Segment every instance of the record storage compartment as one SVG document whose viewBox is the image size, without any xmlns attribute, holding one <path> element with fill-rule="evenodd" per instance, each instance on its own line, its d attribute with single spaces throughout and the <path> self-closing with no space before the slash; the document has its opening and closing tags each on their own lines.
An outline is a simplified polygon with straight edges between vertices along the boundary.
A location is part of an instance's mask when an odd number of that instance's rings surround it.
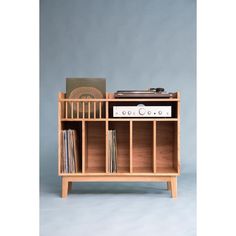
<svg viewBox="0 0 236 236">
<path fill-rule="evenodd" d="M 177 91 L 175 97 L 167 99 L 115 99 L 112 93 L 107 93 L 106 98 L 102 99 L 66 99 L 64 93 L 59 93 L 58 98 L 58 175 L 62 177 L 62 197 L 67 197 L 69 191 L 71 190 L 73 182 L 159 182 L 167 182 L 167 189 L 171 191 L 171 195 L 174 199 L 177 195 L 177 177 L 180 173 L 180 96 Z M 170 104 L 173 106 L 174 112 L 172 118 L 116 118 L 112 117 L 112 106 L 119 104 L 126 105 L 138 104 L 136 103 L 153 104 L 153 105 Z M 67 173 L 63 172 L 61 167 L 62 163 L 61 130 L 76 129 L 78 136 L 78 141 L 79 165 L 78 172 L 74 173 Z M 117 172 L 109 172 L 108 151 L 108 130 L 116 130 L 117 148 Z"/>
</svg>

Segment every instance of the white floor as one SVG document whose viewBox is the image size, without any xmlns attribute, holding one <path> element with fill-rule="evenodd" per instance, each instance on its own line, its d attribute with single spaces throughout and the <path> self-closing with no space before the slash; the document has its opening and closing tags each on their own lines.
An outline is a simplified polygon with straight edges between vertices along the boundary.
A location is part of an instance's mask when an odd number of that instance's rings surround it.
<svg viewBox="0 0 236 236">
<path fill-rule="evenodd" d="M 196 235 L 196 184 L 195 175 L 191 174 L 182 174 L 178 179 L 178 196 L 175 200 L 170 197 L 170 192 L 166 190 L 166 184 L 162 183 L 77 183 L 73 184 L 72 191 L 65 200 L 60 197 L 60 186 L 55 186 L 55 184 L 41 184 L 40 217 L 40 236 L 50 236 L 54 235 L 61 236 L 120 236 L 158 236 L 156 235 L 165 236 L 191 236 Z"/>
</svg>

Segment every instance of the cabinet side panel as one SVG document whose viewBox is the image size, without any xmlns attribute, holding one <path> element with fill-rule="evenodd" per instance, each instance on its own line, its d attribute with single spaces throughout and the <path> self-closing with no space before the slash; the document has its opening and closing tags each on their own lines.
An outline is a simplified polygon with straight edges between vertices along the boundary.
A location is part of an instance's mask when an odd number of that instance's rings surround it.
<svg viewBox="0 0 236 236">
<path fill-rule="evenodd" d="M 62 172 L 62 165 L 61 161 L 62 155 L 62 140 L 61 131 L 63 127 L 62 128 L 62 124 L 61 120 L 64 109 L 63 104 L 59 100 L 64 98 L 64 93 L 60 92 L 59 94 L 58 92 L 58 174 L 59 176 Z"/>
</svg>

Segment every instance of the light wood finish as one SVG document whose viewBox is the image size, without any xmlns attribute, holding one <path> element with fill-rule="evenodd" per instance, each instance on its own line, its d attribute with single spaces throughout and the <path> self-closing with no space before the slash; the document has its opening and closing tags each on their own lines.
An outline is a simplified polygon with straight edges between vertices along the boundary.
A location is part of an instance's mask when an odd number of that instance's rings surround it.
<svg viewBox="0 0 236 236">
<path fill-rule="evenodd" d="M 176 135 L 177 141 L 176 139 L 177 145 L 177 159 L 175 164 L 177 169 L 178 173 L 180 173 L 180 94 L 181 93 L 177 92 L 177 97 L 178 95 L 179 101 L 177 103 L 177 115 L 178 119 L 177 124 L 177 137 Z"/>
<path fill-rule="evenodd" d="M 172 198 L 176 198 L 177 196 L 177 178 L 175 177 L 171 177 L 170 186 L 171 190 L 171 194 Z"/>
<path fill-rule="evenodd" d="M 105 166 L 106 164 L 105 169 L 106 173 L 109 173 L 109 162 L 108 157 L 109 149 L 108 151 L 109 146 L 108 139 L 108 131 L 109 127 L 108 120 L 108 102 L 105 102 L 105 109 L 106 121 L 105 126 L 106 124 L 105 129 L 105 139 L 106 137 L 105 141 L 106 143 L 105 152 L 106 150 L 105 157 Z"/>
<path fill-rule="evenodd" d="M 145 167 L 144 171 L 145 169 L 145 172 L 141 172 L 143 171 L 143 168 L 137 168 L 140 172 L 127 173 L 122 172 L 116 173 L 108 173 L 102 172 L 103 168 L 96 167 L 95 169 L 90 168 L 91 171 L 88 173 L 89 172 L 81 173 L 61 173 L 60 176 L 75 176 L 73 177 L 80 176 L 107 176 L 111 175 L 122 176 L 130 177 L 131 176 L 141 176 L 139 177 L 146 176 L 179 176 L 179 174 L 173 169 L 163 169 L 163 172 L 158 172 L 158 174 L 156 174 L 152 172 L 152 168 L 148 169 L 151 171 L 147 172 Z M 164 172 L 165 171 L 167 172 Z"/>
<path fill-rule="evenodd" d="M 120 173 L 129 173 L 130 171 L 130 150 L 132 150 L 130 147 L 130 137 L 129 132 L 130 126 L 130 122 L 126 121 L 128 122 L 109 122 L 109 130 L 116 130 L 117 148 L 117 172 Z"/>
<path fill-rule="evenodd" d="M 98 103 L 94 102 L 94 111 L 93 109 L 94 114 L 94 118 L 95 120 L 97 115 L 96 112 L 96 108 L 97 110 L 96 104 Z"/>
<path fill-rule="evenodd" d="M 85 104 L 86 103 L 82 102 L 82 117 L 85 118 Z"/>
<path fill-rule="evenodd" d="M 58 175 L 62 177 L 62 197 L 66 197 L 71 189 L 72 182 L 88 182 L 92 181 L 111 182 L 140 182 L 166 182 L 173 198 L 177 197 L 177 178 L 180 174 L 180 95 L 178 91 L 172 99 L 115 99 L 113 93 L 107 93 L 106 98 L 102 99 L 66 99 L 64 93 L 58 93 Z M 173 118 L 113 118 L 108 116 L 112 114 L 112 106 L 124 104 L 129 105 L 146 102 L 155 105 L 155 101 L 159 105 L 164 101 L 163 105 L 172 103 L 173 107 Z M 61 168 L 62 148 L 62 129 L 76 129 L 78 133 L 80 154 L 82 158 L 78 173 L 63 173 Z M 108 129 L 115 129 L 117 134 L 117 173 L 108 173 Z"/>
<path fill-rule="evenodd" d="M 134 122 L 133 123 L 133 139 L 132 137 L 133 143 L 133 148 L 132 146 L 133 154 L 133 162 L 132 160 L 133 166 L 133 172 L 140 172 L 141 169 L 143 173 L 144 172 L 153 172 L 153 137 L 153 133 L 152 122 L 150 121 L 136 121 Z"/>
<path fill-rule="evenodd" d="M 71 117 L 73 120 L 74 116 L 74 102 L 71 102 Z"/>
<path fill-rule="evenodd" d="M 62 126 L 61 118 L 63 117 L 64 107 L 63 109 L 62 103 L 58 102 L 58 175 L 59 173 L 59 176 L 62 171 L 61 172 L 61 167 L 62 165 L 61 166 L 62 151 L 61 153 L 62 147 L 61 149 L 62 142 L 62 138 L 61 134 Z M 64 97 L 64 93 L 59 93 L 58 96 L 58 100 L 63 99 Z"/>
<path fill-rule="evenodd" d="M 157 166 L 156 170 L 158 175 L 161 175 L 166 173 L 171 174 L 173 174 L 177 176 L 178 174 L 179 176 L 179 174 L 175 168 L 173 167 L 161 167 Z"/>
<path fill-rule="evenodd" d="M 120 101 L 125 102 L 144 102 L 148 101 L 153 102 L 159 101 L 162 102 L 166 102 L 179 101 L 179 99 L 175 98 L 167 98 L 163 99 L 159 98 L 141 98 L 143 99 L 135 98 L 136 99 L 132 98 L 127 98 L 123 99 L 125 98 L 117 99 L 119 98 L 109 99 L 110 98 L 104 99 L 106 98 L 102 99 L 95 99 L 97 98 L 93 99 L 89 98 L 90 99 L 86 99 L 86 102 L 91 101 L 101 101 L 106 102 L 104 101 L 112 102 L 116 102 Z M 61 99 L 61 101 L 85 101 L 85 99 Z"/>
<path fill-rule="evenodd" d="M 106 173 L 109 173 L 109 162 L 108 157 L 109 149 L 108 151 L 109 146 L 108 139 L 108 135 L 109 125 L 107 120 L 106 119 L 105 126 L 106 131 L 105 129 L 105 135 L 106 149 L 106 153 L 105 157 L 106 167 L 105 166 Z"/>
<path fill-rule="evenodd" d="M 113 173 L 114 174 L 104 176 L 100 175 L 95 177 L 96 176 L 82 176 L 84 175 L 78 176 L 70 176 L 62 177 L 66 179 L 67 179 L 67 183 L 70 182 L 97 182 L 95 181 L 104 182 L 171 182 L 171 178 L 173 177 L 167 176 L 144 176 L 146 177 L 140 176 L 129 176 L 128 178 L 125 176 L 116 175 Z"/>
<path fill-rule="evenodd" d="M 62 198 L 66 198 L 68 194 L 68 182 L 69 182 L 67 177 L 62 177 L 62 194 L 61 192 Z"/>
<path fill-rule="evenodd" d="M 176 151 L 176 147 L 174 143 L 175 138 L 176 134 L 175 128 L 177 124 L 176 122 L 159 122 L 157 123 L 156 140 L 157 138 L 156 145 L 156 164 L 157 168 L 175 168 L 174 163 L 177 159 L 175 149 Z M 177 168 L 176 171 L 177 173 Z"/>
<path fill-rule="evenodd" d="M 99 102 L 99 116 L 100 120 L 102 116 L 101 114 L 102 114 L 101 102 Z"/>
<path fill-rule="evenodd" d="M 108 118 L 109 119 L 103 118 L 96 118 L 95 120 L 90 118 L 86 118 L 87 117 L 83 118 L 62 118 L 61 121 L 83 121 L 81 120 L 90 121 L 106 121 L 104 120 L 113 121 L 125 121 L 123 122 L 132 121 L 158 121 L 163 122 L 174 121 L 178 121 L 178 120 L 174 118 L 170 119 L 150 119 L 152 118 L 148 119 L 129 119 L 123 118 L 125 119 L 118 118 L 120 119 Z"/>
<path fill-rule="evenodd" d="M 100 121 L 106 121 L 106 119 L 104 118 L 100 118 L 102 119 L 97 118 L 96 120 L 88 118 L 77 118 L 79 119 L 75 118 L 73 119 L 71 118 L 63 119 L 65 118 L 61 119 L 61 121 L 76 121 L 74 122 L 79 121 L 91 121 L 92 122 L 97 121 L 95 122 Z"/>
<path fill-rule="evenodd" d="M 114 121 L 159 121 L 163 122 L 172 121 L 176 121 L 179 119 L 175 118 L 164 118 L 166 119 L 160 118 L 145 118 L 147 119 L 143 118 L 110 118 L 107 120 Z"/>
<path fill-rule="evenodd" d="M 65 104 L 66 102 L 66 108 L 65 112 L 66 116 L 66 120 L 68 117 L 68 102 L 66 100 Z"/>
<path fill-rule="evenodd" d="M 88 102 L 88 117 L 90 120 L 90 102 Z"/>
<path fill-rule="evenodd" d="M 105 122 L 88 122 L 87 125 L 87 144 L 85 148 L 86 148 L 87 154 L 85 158 L 86 158 L 86 172 L 102 172 L 102 173 L 106 172 L 106 139 L 105 137 L 106 133 Z"/>
</svg>

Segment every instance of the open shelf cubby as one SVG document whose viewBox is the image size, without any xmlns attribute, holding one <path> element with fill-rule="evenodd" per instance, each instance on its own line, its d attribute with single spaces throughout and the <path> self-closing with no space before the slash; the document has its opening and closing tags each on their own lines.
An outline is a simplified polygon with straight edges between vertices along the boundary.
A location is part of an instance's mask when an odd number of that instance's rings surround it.
<svg viewBox="0 0 236 236">
<path fill-rule="evenodd" d="M 109 123 L 109 130 L 116 130 L 117 144 L 117 173 L 130 173 L 130 131 L 129 133 L 130 126 L 128 121 L 112 121 L 110 122 Z"/>
<path fill-rule="evenodd" d="M 133 124 L 133 137 L 132 160 L 133 172 L 136 173 L 152 173 L 153 171 L 153 122 L 151 121 L 134 121 Z"/>
<path fill-rule="evenodd" d="M 178 172 L 177 163 L 178 159 L 177 158 L 177 127 L 177 122 L 157 122 L 156 127 L 156 172 L 159 173 L 176 173 Z"/>
<path fill-rule="evenodd" d="M 156 98 L 148 99 L 115 99 L 113 93 L 108 93 L 104 99 L 66 99 L 64 93 L 59 93 L 58 100 L 58 175 L 62 177 L 62 197 L 66 197 L 71 187 L 73 182 L 139 182 L 167 182 L 167 188 L 171 191 L 172 197 L 176 197 L 177 181 L 177 177 L 180 173 L 180 97 L 178 91 L 173 98 L 165 99 Z M 148 117 L 116 118 L 112 117 L 112 110 L 114 105 L 123 105 L 136 106 L 139 104 L 143 104 L 151 106 L 171 106 L 172 112 L 172 117 L 163 118 Z M 77 135 L 74 145 L 74 151 L 69 153 L 77 153 L 78 160 L 76 163 L 77 167 L 77 171 L 64 171 L 64 166 L 65 150 L 62 148 L 63 142 L 61 133 L 66 130 L 75 130 Z M 116 171 L 111 172 L 109 169 L 109 145 L 108 137 L 109 130 L 116 130 L 116 163 L 117 167 Z"/>
<path fill-rule="evenodd" d="M 61 123 L 61 130 L 68 130 L 73 129 L 71 130 L 76 130 L 77 134 L 78 137 L 82 137 L 82 123 L 81 121 L 77 122 L 66 121 Z M 77 148 L 78 156 L 81 157 L 82 155 L 82 139 L 79 138 L 75 141 L 77 141 Z M 60 151 L 61 149 L 60 156 L 60 164 L 59 168 L 61 169 L 61 173 L 65 174 L 69 174 L 68 173 L 64 173 L 62 169 L 62 162 L 63 164 L 62 155 L 62 136 L 60 136 Z M 83 159 L 79 158 L 78 167 L 78 171 L 74 174 L 79 173 L 77 174 L 82 173 L 82 160 Z"/>
<path fill-rule="evenodd" d="M 106 131 L 105 122 L 101 121 L 95 122 L 97 121 L 92 121 L 90 122 L 86 122 L 85 133 L 85 173 L 105 173 L 106 171 Z"/>
</svg>

